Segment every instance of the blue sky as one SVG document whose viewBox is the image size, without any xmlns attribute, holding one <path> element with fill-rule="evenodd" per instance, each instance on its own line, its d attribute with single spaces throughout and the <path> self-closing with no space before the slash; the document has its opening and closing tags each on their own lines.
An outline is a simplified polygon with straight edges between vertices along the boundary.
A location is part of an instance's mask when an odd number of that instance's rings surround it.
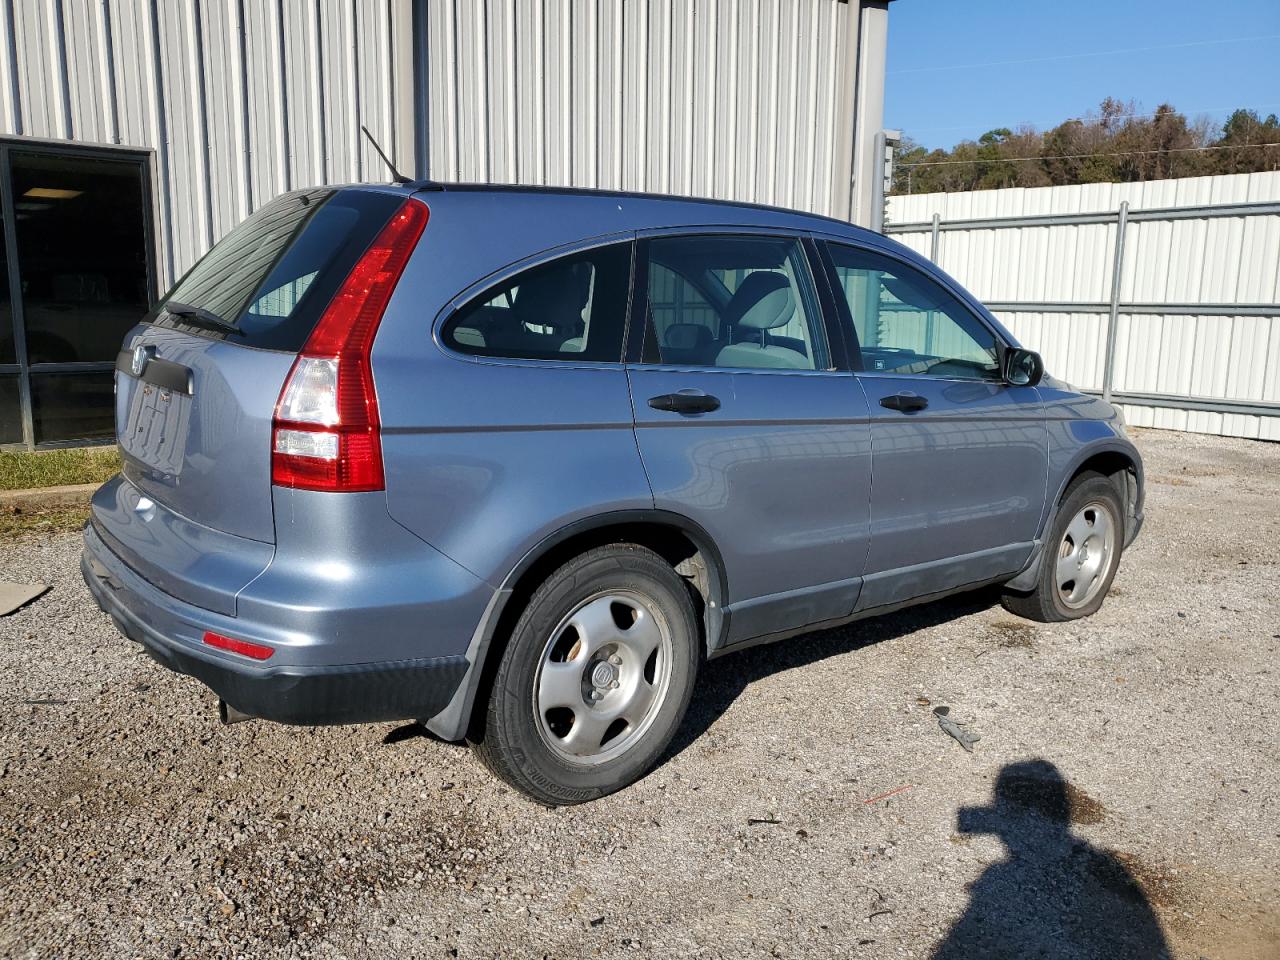
<svg viewBox="0 0 1280 960">
<path fill-rule="evenodd" d="M 996 127 L 1030 123 L 1042 130 L 1095 109 L 1104 96 L 1137 100 L 1145 113 L 1168 101 L 1191 118 L 1205 113 L 1218 124 L 1238 105 L 1280 115 L 1280 0 L 897 0 L 890 5 L 885 123 L 929 147 L 948 147 Z"/>
</svg>

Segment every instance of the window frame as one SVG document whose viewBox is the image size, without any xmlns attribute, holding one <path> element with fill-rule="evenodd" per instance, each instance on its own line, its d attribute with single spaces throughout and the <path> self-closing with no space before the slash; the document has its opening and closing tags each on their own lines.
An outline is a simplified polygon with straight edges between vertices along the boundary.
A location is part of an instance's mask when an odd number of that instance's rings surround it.
<svg viewBox="0 0 1280 960">
<path fill-rule="evenodd" d="M 846 339 L 847 361 L 856 375 L 877 378 L 922 378 L 941 382 L 1006 384 L 1003 377 L 1004 358 L 1011 345 L 1001 330 L 991 323 L 968 303 L 962 293 L 944 278 L 892 251 L 873 247 L 853 239 L 823 235 L 814 237 L 832 294 L 834 309 L 839 317 L 839 326 Z M 837 267 L 830 248 L 834 245 L 843 246 L 862 254 L 887 260 L 917 274 L 938 287 L 967 315 L 992 336 L 997 350 L 997 376 L 993 378 L 951 377 L 927 373 L 898 373 L 892 370 L 878 371 L 865 369 L 862 362 L 861 346 L 851 309 L 840 285 Z"/>
<path fill-rule="evenodd" d="M 628 337 L 637 267 L 636 234 L 629 231 L 574 242 L 542 250 L 492 271 L 457 293 L 437 314 L 431 326 L 431 338 L 445 356 L 465 362 L 491 365 L 559 369 L 618 369 L 623 364 Z M 558 260 L 601 248 L 629 245 L 630 266 L 622 306 L 624 316 L 617 360 L 587 360 L 572 356 L 539 358 L 529 357 L 511 357 L 464 352 L 447 343 L 444 334 L 445 329 L 462 310 L 498 296 L 499 289 L 524 272 L 551 264 Z"/>
<path fill-rule="evenodd" d="M 10 319 L 14 342 L 13 361 L 0 361 L 0 376 L 15 376 L 18 388 L 20 440 L 0 442 L 0 450 L 48 450 L 73 447 L 110 445 L 116 442 L 115 436 L 58 440 L 37 440 L 31 377 L 46 374 L 88 374 L 115 371 L 115 360 L 54 362 L 30 362 L 26 343 L 25 312 L 21 294 L 22 286 L 14 211 L 15 201 L 12 186 L 12 154 L 32 154 L 71 159 L 123 161 L 138 165 L 140 181 L 139 205 L 143 228 L 147 310 L 154 308 L 160 296 L 159 280 L 162 266 L 157 238 L 161 232 L 156 184 L 161 182 L 154 148 L 130 145 L 94 144 L 15 135 L 0 136 L 0 204 L 5 212 L 1 242 L 5 245 L 9 286 Z"/>
<path fill-rule="evenodd" d="M 829 278 L 811 233 L 783 228 L 741 224 L 716 224 L 647 229 L 638 232 L 633 264 L 631 299 L 629 318 L 641 321 L 629 323 L 624 363 L 648 370 L 726 374 L 817 376 L 849 373 L 847 353 L 841 331 L 835 319 L 835 306 Z M 818 334 L 825 338 L 828 366 L 816 369 L 799 369 L 752 367 L 734 367 L 646 362 L 643 357 L 646 331 L 649 327 L 649 242 L 655 240 L 695 238 L 700 237 L 747 237 L 782 240 L 797 243 L 802 251 L 803 262 L 814 297 L 815 317 L 810 318 Z"/>
</svg>

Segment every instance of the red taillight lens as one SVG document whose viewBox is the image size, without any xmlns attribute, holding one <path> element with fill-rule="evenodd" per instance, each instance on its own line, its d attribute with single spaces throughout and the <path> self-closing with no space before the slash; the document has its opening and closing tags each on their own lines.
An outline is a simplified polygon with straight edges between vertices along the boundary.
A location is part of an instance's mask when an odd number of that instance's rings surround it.
<svg viewBox="0 0 1280 960">
<path fill-rule="evenodd" d="M 384 489 L 379 412 L 370 359 L 373 341 L 385 308 L 427 222 L 429 209 L 418 200 L 406 199 L 353 268 L 314 328 L 287 379 L 276 406 L 272 442 L 272 484 L 302 489 L 337 492 L 371 491 Z"/>
<path fill-rule="evenodd" d="M 262 661 L 269 659 L 275 651 L 272 647 L 265 645 L 223 636 L 206 630 L 203 635 L 203 641 L 206 645 L 248 657 L 255 660 Z"/>
</svg>

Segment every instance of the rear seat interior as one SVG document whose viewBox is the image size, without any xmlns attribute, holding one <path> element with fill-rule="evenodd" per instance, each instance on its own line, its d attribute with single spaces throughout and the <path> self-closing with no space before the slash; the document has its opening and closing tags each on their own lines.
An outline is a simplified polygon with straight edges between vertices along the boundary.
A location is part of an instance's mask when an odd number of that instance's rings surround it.
<svg viewBox="0 0 1280 960">
<path fill-rule="evenodd" d="M 489 304 L 475 310 L 469 326 L 455 328 L 453 335 L 459 342 L 520 355 L 556 354 L 582 352 L 585 348 L 587 329 L 582 315 L 589 301 L 592 273 L 591 264 L 580 262 L 554 264 L 545 269 L 523 277 L 520 284 L 502 305 Z"/>
<path fill-rule="evenodd" d="M 759 270 L 747 275 L 721 312 L 718 338 L 712 327 L 701 323 L 672 323 L 659 335 L 661 362 L 678 365 L 768 367 L 791 369 L 812 369 L 807 346 L 802 339 L 777 333 L 791 322 L 796 310 L 794 290 L 788 274 L 774 270 Z M 515 355 L 533 356 L 583 352 L 588 328 L 583 316 L 590 299 L 592 271 L 588 263 L 551 264 L 547 269 L 523 277 L 520 285 L 471 312 L 469 325 L 456 327 L 452 334 L 459 343 Z"/>
<path fill-rule="evenodd" d="M 702 324 L 694 323 L 672 323 L 662 335 L 661 354 L 663 362 L 684 365 L 712 365 L 721 345 L 715 341 L 711 328 Z"/>
<path fill-rule="evenodd" d="M 660 340 L 662 362 L 678 365 L 773 367 L 797 369 L 812 369 L 806 343 L 799 338 L 779 335 L 775 331 L 788 325 L 795 313 L 795 299 L 790 277 L 779 271 L 758 271 L 747 276 L 724 309 L 721 326 L 721 335 L 718 339 L 710 326 L 697 323 L 672 323 L 662 332 Z"/>
</svg>

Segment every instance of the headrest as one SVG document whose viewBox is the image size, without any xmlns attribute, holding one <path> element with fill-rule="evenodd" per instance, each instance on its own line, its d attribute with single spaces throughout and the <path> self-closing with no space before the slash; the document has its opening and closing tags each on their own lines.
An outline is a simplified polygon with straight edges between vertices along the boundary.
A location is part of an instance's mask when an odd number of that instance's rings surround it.
<svg viewBox="0 0 1280 960">
<path fill-rule="evenodd" d="M 765 330 L 785 326 L 790 320 L 796 307 L 789 278 L 785 274 L 774 271 L 757 271 L 747 276 L 732 297 L 726 309 L 726 319 L 729 323 L 750 329 Z"/>
<path fill-rule="evenodd" d="M 711 329 L 705 325 L 693 323 L 670 324 L 663 335 L 663 346 L 678 349 L 692 349 L 709 344 L 713 338 Z"/>
<path fill-rule="evenodd" d="M 581 312 L 587 301 L 589 289 L 589 271 L 576 269 L 585 264 L 564 264 L 531 273 L 521 279 L 513 307 L 515 316 L 522 322 L 559 328 L 571 327 L 581 322 Z"/>
</svg>

